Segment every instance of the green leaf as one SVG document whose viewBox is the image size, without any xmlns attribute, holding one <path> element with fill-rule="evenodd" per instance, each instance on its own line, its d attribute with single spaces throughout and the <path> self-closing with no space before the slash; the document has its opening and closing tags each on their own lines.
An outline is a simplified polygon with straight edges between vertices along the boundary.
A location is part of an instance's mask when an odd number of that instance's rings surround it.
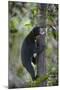
<svg viewBox="0 0 60 90">
<path fill-rule="evenodd" d="M 10 21 L 10 29 L 15 30 L 13 29 L 17 29 L 17 25 L 19 24 L 19 19 L 17 17 L 13 17 Z"/>
</svg>

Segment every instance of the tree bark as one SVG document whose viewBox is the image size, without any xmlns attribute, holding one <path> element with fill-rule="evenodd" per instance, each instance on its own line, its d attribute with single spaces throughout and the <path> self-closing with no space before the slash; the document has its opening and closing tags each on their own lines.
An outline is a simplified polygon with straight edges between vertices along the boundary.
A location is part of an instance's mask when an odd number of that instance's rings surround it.
<svg viewBox="0 0 60 90">
<path fill-rule="evenodd" d="M 37 55 L 37 74 L 39 77 L 44 76 L 45 76 L 46 72 L 46 65 L 45 52 L 45 45 L 46 47 L 45 43 L 45 39 L 46 31 L 45 33 L 46 25 L 46 4 L 41 4 L 39 5 L 40 11 L 40 23 L 39 21 L 40 27 L 40 34 L 37 38 L 37 48 L 38 52 Z M 40 86 L 46 86 L 47 85 L 47 81 L 45 81 L 41 83 Z"/>
</svg>

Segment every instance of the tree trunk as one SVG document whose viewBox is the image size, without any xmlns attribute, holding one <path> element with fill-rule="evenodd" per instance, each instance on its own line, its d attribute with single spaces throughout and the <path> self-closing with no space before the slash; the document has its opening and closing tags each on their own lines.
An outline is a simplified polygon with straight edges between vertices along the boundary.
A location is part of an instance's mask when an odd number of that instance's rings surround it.
<svg viewBox="0 0 60 90">
<path fill-rule="evenodd" d="M 46 31 L 45 33 L 46 25 L 46 4 L 41 4 L 39 5 L 40 11 L 40 23 L 39 21 L 40 27 L 40 34 L 37 38 L 37 51 L 38 49 L 37 57 L 37 74 L 39 77 L 43 76 L 44 77 L 46 73 L 46 65 L 45 52 L 45 39 Z M 40 86 L 46 86 L 47 85 L 47 81 L 45 81 L 41 83 Z"/>
</svg>

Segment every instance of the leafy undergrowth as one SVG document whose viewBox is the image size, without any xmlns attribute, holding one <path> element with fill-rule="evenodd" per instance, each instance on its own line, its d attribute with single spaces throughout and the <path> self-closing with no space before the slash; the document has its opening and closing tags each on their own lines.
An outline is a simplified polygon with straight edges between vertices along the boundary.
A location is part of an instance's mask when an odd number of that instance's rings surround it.
<svg viewBox="0 0 60 90">
<path fill-rule="evenodd" d="M 44 82 L 48 79 L 48 75 L 43 75 L 45 76 L 41 76 L 36 79 L 37 80 L 32 81 L 31 80 L 28 84 L 29 87 L 38 87 Z"/>
</svg>

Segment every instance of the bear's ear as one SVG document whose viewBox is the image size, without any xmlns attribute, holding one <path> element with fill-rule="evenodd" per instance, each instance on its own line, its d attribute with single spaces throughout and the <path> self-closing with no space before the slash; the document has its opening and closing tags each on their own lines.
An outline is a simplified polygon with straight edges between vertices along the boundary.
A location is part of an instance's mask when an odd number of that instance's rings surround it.
<svg viewBox="0 0 60 90">
<path fill-rule="evenodd" d="M 32 31 L 33 35 L 35 36 L 39 35 L 39 33 L 40 27 L 37 26 L 33 28 Z"/>
</svg>

